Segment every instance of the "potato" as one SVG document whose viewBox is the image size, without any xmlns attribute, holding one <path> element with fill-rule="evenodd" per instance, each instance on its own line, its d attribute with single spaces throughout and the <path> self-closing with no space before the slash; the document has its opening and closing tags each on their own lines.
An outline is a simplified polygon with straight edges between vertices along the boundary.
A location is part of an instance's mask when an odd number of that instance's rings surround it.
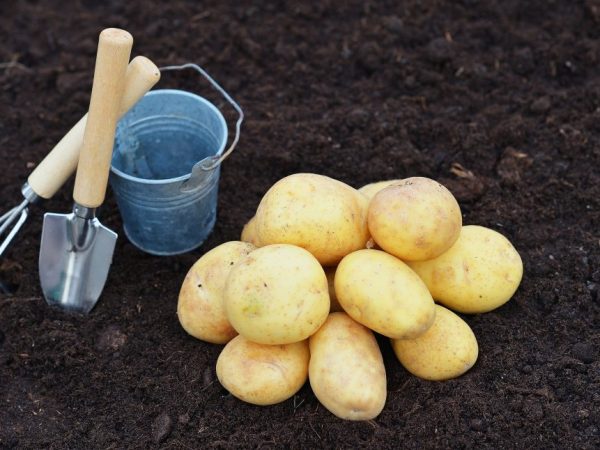
<svg viewBox="0 0 600 450">
<path fill-rule="evenodd" d="M 369 203 L 372 199 L 375 194 L 386 187 L 387 187 L 402 180 L 396 179 L 398 180 L 390 180 L 377 182 L 366 185 L 357 190 L 367 198 Z M 380 248 L 369 233 L 369 237 L 365 245 L 365 248 L 370 249 L 374 248 L 379 250 Z M 367 216 L 368 214 L 368 207 L 367 209 Z"/>
<path fill-rule="evenodd" d="M 398 183 L 402 181 L 401 179 L 392 179 L 394 180 L 389 180 L 376 182 L 365 185 L 358 189 L 358 191 L 365 195 L 368 199 L 370 201 L 377 193 L 385 188 Z"/>
<path fill-rule="evenodd" d="M 386 399 L 386 374 L 382 356 L 375 338 L 370 330 L 354 321 L 345 312 L 331 313 L 324 325 L 309 340 L 311 356 L 309 366 L 309 378 L 311 387 L 317 398 L 327 409 L 339 418 L 351 420 L 367 420 L 375 418 L 383 409 Z"/>
<path fill-rule="evenodd" d="M 237 241 L 231 241 L 218 246 L 203 255 L 189 270 L 183 282 L 179 295 L 177 309 L 177 315 L 180 322 L 185 331 L 196 338 L 213 343 L 224 344 L 238 334 L 227 319 L 223 303 L 223 292 L 226 279 L 232 267 L 243 257 L 247 255 L 256 248 L 251 244 Z"/>
<path fill-rule="evenodd" d="M 440 381 L 458 377 L 470 369 L 476 362 L 478 355 L 478 345 L 474 334 L 468 324 L 455 314 L 442 306 L 436 305 L 436 313 L 434 323 L 424 334 L 414 339 L 392 340 L 392 346 L 397 357 L 403 366 L 410 372 L 418 377 L 429 380 Z"/>
<path fill-rule="evenodd" d="M 336 267 L 328 267 L 324 268 L 327 279 L 328 284 L 328 288 L 330 300 L 330 312 L 340 312 L 344 310 L 339 303 L 335 290 L 334 282 L 335 276 Z"/>
<path fill-rule="evenodd" d="M 462 224 L 462 218 L 460 208 L 455 198 L 445 187 L 431 179 L 420 177 L 406 178 L 399 183 L 383 189 L 374 196 L 369 205 L 368 216 L 368 224 L 370 232 L 375 241 L 383 250 L 405 261 L 425 260 L 435 258 L 451 247 L 458 238 Z"/>
<path fill-rule="evenodd" d="M 240 239 L 241 241 L 250 243 L 257 247 L 260 247 L 256 234 L 256 220 L 254 215 L 243 227 Z"/>
<path fill-rule="evenodd" d="M 513 296 L 521 281 L 523 273 L 523 263 L 518 253 L 509 241 L 499 233 L 481 226 L 470 225 L 462 227 L 459 240 L 446 252 L 433 260 L 409 263 L 410 267 L 419 275 L 428 287 L 434 299 L 453 310 L 464 313 L 484 313 L 497 308 L 505 303 Z"/>
<path fill-rule="evenodd" d="M 373 330 L 388 337 L 396 339 L 405 338 L 412 338 L 424 333 L 432 325 L 435 314 L 434 302 L 426 286 L 414 272 L 403 262 L 397 258 L 382 251 L 365 249 L 357 251 L 345 257 L 338 266 L 335 276 L 335 289 L 338 300 L 344 310 L 355 320 Z"/>
<path fill-rule="evenodd" d="M 238 399 L 257 405 L 269 405 L 281 402 L 291 397 L 303 386 L 307 378 L 310 354 L 307 340 L 290 344 L 273 346 L 254 343 L 241 336 L 237 336 L 225 346 L 218 358 L 216 368 L 217 376 L 222 386 Z"/>
<path fill-rule="evenodd" d="M 368 201 L 365 196 L 346 184 L 322 175 L 299 173 L 283 178 L 272 186 L 263 197 L 256 212 L 256 230 L 258 241 L 263 245 L 284 243 L 298 246 L 304 248 L 314 255 L 322 265 L 336 265 L 346 254 L 364 247 L 369 237 L 366 221 Z"/>
<path fill-rule="evenodd" d="M 252 252 L 233 267 L 227 280 L 224 292 L 226 314 L 233 327 L 246 338 L 257 343 L 277 345 L 296 342 L 306 339 L 318 329 L 326 319 L 329 312 L 330 303 L 326 276 L 320 264 L 308 251 L 296 246 L 285 244 L 276 244 L 262 247 Z"/>
</svg>

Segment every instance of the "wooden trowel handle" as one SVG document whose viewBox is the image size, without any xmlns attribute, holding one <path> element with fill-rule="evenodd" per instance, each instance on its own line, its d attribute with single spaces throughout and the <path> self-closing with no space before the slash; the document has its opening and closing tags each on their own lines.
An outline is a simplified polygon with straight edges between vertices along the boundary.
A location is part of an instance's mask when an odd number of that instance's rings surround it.
<svg viewBox="0 0 600 450">
<path fill-rule="evenodd" d="M 87 113 L 56 145 L 38 165 L 28 178 L 28 183 L 36 194 L 45 199 L 53 197 L 58 190 L 75 171 L 77 166 L 87 120 Z M 130 63 L 126 71 L 125 88 L 119 114 L 123 115 L 137 103 L 160 79 L 160 72 L 157 66 L 150 60 L 143 56 L 137 56 Z"/>
<path fill-rule="evenodd" d="M 87 122 L 84 135 L 83 144 L 78 164 L 73 197 L 78 204 L 90 208 L 98 208 L 103 202 L 105 197 L 113 146 L 116 126 L 125 85 L 125 76 L 133 43 L 133 38 L 128 32 L 114 28 L 104 30 L 100 33 L 93 84 Z"/>
</svg>

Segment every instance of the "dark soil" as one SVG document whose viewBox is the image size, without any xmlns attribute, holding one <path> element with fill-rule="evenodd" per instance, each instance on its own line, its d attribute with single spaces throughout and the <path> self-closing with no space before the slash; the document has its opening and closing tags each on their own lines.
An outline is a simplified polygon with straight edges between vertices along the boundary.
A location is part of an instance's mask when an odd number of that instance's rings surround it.
<svg viewBox="0 0 600 450">
<path fill-rule="evenodd" d="M 0 277 L 15 293 L 0 295 L 0 446 L 8 448 L 82 448 L 317 447 L 430 448 L 437 447 L 598 448 L 600 444 L 600 51 L 600 3 L 596 1 L 433 1 L 261 3 L 175 1 L 171 2 L 14 1 L 3 1 L 0 21 L 0 211 L 20 200 L 20 187 L 34 167 L 87 108 L 98 31 L 107 26 L 126 27 L 136 38 L 134 53 L 147 55 L 160 65 L 193 61 L 202 65 L 233 94 L 248 114 L 239 150 L 223 165 L 217 227 L 202 248 L 190 254 L 169 258 L 145 255 L 127 242 L 112 195 L 100 213 L 101 222 L 120 233 L 111 274 L 99 304 L 89 317 L 72 316 L 46 306 L 39 289 L 37 261 L 43 211 L 69 212 L 72 183 L 41 207 L 33 207 L 30 222 L 0 266 Z M 390 390 L 385 408 L 377 420 L 355 423 L 338 420 L 320 405 L 307 385 L 286 403 L 261 408 L 238 401 L 219 386 L 213 367 L 221 347 L 196 341 L 181 330 L 175 314 L 178 290 L 188 268 L 206 250 L 237 237 L 265 190 L 282 176 L 301 171 L 327 174 L 357 187 L 375 180 L 420 175 L 436 178 L 450 187 L 462 205 L 465 224 L 482 224 L 504 233 L 521 253 L 526 268 L 523 283 L 511 302 L 491 313 L 466 317 L 480 343 L 480 357 L 474 368 L 460 379 L 433 383 L 410 376 L 394 358 L 388 343 L 382 340 Z M 223 107 L 224 103 L 192 75 L 161 81 L 196 90 Z"/>
</svg>

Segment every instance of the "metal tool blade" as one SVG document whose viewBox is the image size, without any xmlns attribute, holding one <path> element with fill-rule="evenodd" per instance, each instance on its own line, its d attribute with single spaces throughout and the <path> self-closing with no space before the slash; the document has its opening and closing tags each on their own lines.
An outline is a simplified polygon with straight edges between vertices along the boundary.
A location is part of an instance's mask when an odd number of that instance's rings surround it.
<svg viewBox="0 0 600 450">
<path fill-rule="evenodd" d="M 98 301 L 107 279 L 117 238 L 117 234 L 104 226 L 93 216 L 85 218 L 75 214 L 62 214 L 46 213 L 44 218 L 39 261 L 39 270 L 42 289 L 48 304 L 83 313 L 89 313 Z"/>
</svg>

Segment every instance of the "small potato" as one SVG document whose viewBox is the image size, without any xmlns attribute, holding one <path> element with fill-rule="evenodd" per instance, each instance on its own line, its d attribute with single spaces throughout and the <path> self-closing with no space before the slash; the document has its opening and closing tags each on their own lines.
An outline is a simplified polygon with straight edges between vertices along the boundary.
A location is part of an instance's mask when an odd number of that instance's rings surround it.
<svg viewBox="0 0 600 450">
<path fill-rule="evenodd" d="M 392 346 L 397 357 L 403 366 L 414 375 L 424 379 L 436 381 L 446 380 L 460 376 L 470 369 L 476 362 L 478 355 L 478 345 L 474 334 L 468 324 L 455 314 L 442 306 L 436 305 L 436 314 L 434 323 L 424 334 L 414 339 L 398 340 L 392 340 Z"/>
<path fill-rule="evenodd" d="M 368 200 L 355 189 L 341 182 L 325 176 L 306 173 L 299 173 L 281 179 L 270 188 L 261 200 L 256 213 L 256 236 L 261 245 L 276 244 L 291 244 L 304 248 L 314 255 L 323 266 L 336 265 L 346 254 L 364 247 L 369 237 L 366 221 Z"/>
<path fill-rule="evenodd" d="M 324 268 L 327 279 L 330 299 L 330 312 L 340 312 L 344 310 L 339 303 L 335 290 L 334 282 L 335 276 L 336 267 L 328 267 Z"/>
<path fill-rule="evenodd" d="M 257 237 L 256 232 L 256 220 L 254 215 L 243 227 L 240 239 L 241 241 L 250 243 L 257 247 L 260 247 Z"/>
<path fill-rule="evenodd" d="M 403 180 L 399 179 L 392 179 L 394 180 L 389 180 L 376 182 L 365 185 L 358 189 L 358 191 L 365 195 L 369 201 L 380 191 L 392 185 L 400 183 Z"/>
<path fill-rule="evenodd" d="M 447 252 L 432 260 L 416 262 L 409 262 L 410 267 L 417 273 L 426 284 L 435 300 L 453 310 L 464 313 L 484 313 L 497 308 L 505 303 L 513 296 L 521 281 L 523 273 L 523 263 L 517 251 L 507 239 L 499 233 L 481 226 L 470 225 L 463 227 L 458 240 Z"/>
<path fill-rule="evenodd" d="M 445 187 L 433 180 L 421 177 L 414 177 L 405 179 L 378 192 L 369 203 L 368 224 L 370 232 L 376 243 L 385 251 L 405 261 L 415 261 L 435 258 L 452 246 L 460 234 L 462 219 L 460 208 L 455 198 Z"/>
<path fill-rule="evenodd" d="M 394 339 L 412 338 L 424 333 L 432 325 L 435 315 L 434 302 L 426 286 L 414 272 L 403 262 L 397 258 L 382 251 L 365 249 L 357 251 L 345 257 L 338 266 L 335 276 L 335 289 L 339 303 L 346 312 L 356 321 L 381 334 Z"/>
<path fill-rule="evenodd" d="M 339 418 L 350 420 L 370 420 L 379 415 L 385 404 L 387 392 L 386 387 L 386 374 L 382 356 L 374 335 L 369 329 L 351 319 L 346 313 L 340 312 L 330 314 L 326 322 L 309 340 L 310 346 L 309 380 L 316 397 L 327 409 Z"/>
<path fill-rule="evenodd" d="M 254 342 L 273 345 L 293 343 L 306 339 L 318 329 L 326 319 L 330 308 L 330 303 L 326 276 L 320 264 L 308 251 L 296 246 L 284 244 L 276 244 L 259 248 L 244 258 L 231 270 L 225 286 L 224 295 L 226 314 L 231 324 L 241 335 Z"/>
<path fill-rule="evenodd" d="M 223 387 L 240 400 L 257 405 L 269 405 L 281 402 L 293 396 L 303 385 L 307 379 L 310 354 L 307 340 L 290 344 L 273 346 L 254 343 L 241 336 L 237 336 L 225 346 L 217 360 L 216 370 L 218 378 Z"/>
<path fill-rule="evenodd" d="M 223 302 L 223 292 L 226 279 L 231 269 L 237 262 L 255 249 L 252 244 L 236 241 L 231 241 L 218 246 L 203 255 L 190 269 L 184 280 L 179 295 L 177 309 L 178 318 L 182 326 L 187 333 L 199 339 L 213 343 L 224 344 L 238 334 L 226 318 Z"/>
</svg>

